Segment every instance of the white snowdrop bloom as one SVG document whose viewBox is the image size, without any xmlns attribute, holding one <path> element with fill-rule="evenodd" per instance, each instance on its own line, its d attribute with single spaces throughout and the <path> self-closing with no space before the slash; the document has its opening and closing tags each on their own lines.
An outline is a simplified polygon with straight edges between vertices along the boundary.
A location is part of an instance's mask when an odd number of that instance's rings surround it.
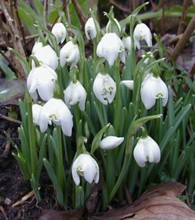
<svg viewBox="0 0 195 220">
<path fill-rule="evenodd" d="M 119 83 L 124 85 L 131 90 L 133 90 L 134 85 L 134 81 L 132 80 L 124 80 Z"/>
<path fill-rule="evenodd" d="M 120 33 L 121 32 L 121 28 L 120 24 L 116 18 L 114 18 L 114 22 L 112 22 L 109 20 L 106 26 L 106 31 L 107 33 L 111 32 Z"/>
<path fill-rule="evenodd" d="M 96 183 L 100 182 L 99 181 L 99 167 L 96 161 L 93 157 L 88 154 L 84 153 L 86 154 L 81 154 L 77 157 L 73 163 L 72 168 L 72 176 L 74 181 L 76 185 L 79 185 L 80 183 L 80 176 L 84 177 L 84 178 L 90 185 L 93 181 Z"/>
<path fill-rule="evenodd" d="M 116 92 L 116 84 L 114 80 L 113 80 L 109 74 L 106 74 L 98 73 L 94 81 L 93 86 L 93 91 L 96 97 L 99 101 L 105 105 L 112 103 L 113 100 L 115 96 Z"/>
<path fill-rule="evenodd" d="M 70 111 L 66 105 L 63 101 L 59 99 L 52 98 L 44 104 L 41 111 L 40 112 L 39 119 L 39 123 L 40 129 L 42 133 L 46 131 L 48 127 L 48 125 L 51 125 L 52 123 L 52 122 L 57 125 L 60 125 L 62 129 L 63 134 L 67 136 L 71 136 L 72 135 L 73 119 L 72 120 L 73 117 Z"/>
<path fill-rule="evenodd" d="M 53 33 L 57 40 L 57 42 L 62 44 L 64 41 L 66 37 L 67 32 L 65 27 L 63 23 L 59 22 L 60 23 L 55 23 L 51 31 Z"/>
<path fill-rule="evenodd" d="M 146 109 L 150 109 L 151 108 L 155 105 L 156 101 L 156 99 L 161 98 L 162 98 L 162 103 L 164 107 L 167 103 L 168 99 L 168 90 L 167 86 L 160 77 L 156 77 L 152 74 L 148 74 L 143 81 L 141 87 L 141 99 Z"/>
<path fill-rule="evenodd" d="M 87 95 L 87 94 L 84 88 L 80 82 L 79 81 L 73 82 L 71 81 L 67 88 L 64 91 L 64 97 L 66 105 L 69 107 L 78 103 L 79 104 L 79 108 L 83 111 L 85 110 L 85 103 Z"/>
<path fill-rule="evenodd" d="M 121 39 L 114 33 L 106 33 L 101 39 L 99 43 L 98 44 L 96 52 L 99 57 L 101 57 L 105 58 L 108 62 L 110 66 L 112 66 L 117 58 L 119 56 L 122 62 L 125 63 L 125 52 L 123 43 Z"/>
<path fill-rule="evenodd" d="M 100 144 L 100 148 L 104 149 L 105 150 L 113 149 L 117 147 L 124 141 L 124 137 L 111 136 L 107 136 L 107 137 L 101 140 Z"/>
<path fill-rule="evenodd" d="M 52 98 L 54 93 L 55 83 L 57 79 L 57 75 L 55 71 L 53 69 L 46 65 L 41 65 L 41 66 L 33 68 L 30 72 L 27 79 L 27 88 L 31 96 L 35 101 L 38 100 L 38 94 L 42 100 L 45 101 L 46 101 Z"/>
<path fill-rule="evenodd" d="M 32 49 L 32 53 L 33 55 L 43 47 L 43 43 L 38 41 L 37 40 L 34 44 L 33 48 Z"/>
<path fill-rule="evenodd" d="M 61 67 L 65 67 L 63 66 L 67 63 L 71 65 L 72 66 L 76 65 L 78 63 L 80 56 L 79 48 L 77 44 L 75 44 L 71 41 L 68 42 L 61 48 L 60 53 L 60 61 Z"/>
<path fill-rule="evenodd" d="M 92 39 L 96 38 L 97 34 L 97 33 L 94 20 L 91 16 L 91 18 L 89 18 L 85 24 L 85 27 L 84 28 L 86 37 L 88 40 L 92 40 Z"/>
<path fill-rule="evenodd" d="M 122 40 L 124 47 L 128 52 L 131 52 L 131 37 L 129 36 L 125 37 L 123 37 Z"/>
<path fill-rule="evenodd" d="M 58 65 L 58 58 L 56 53 L 52 48 L 50 45 L 42 46 L 37 44 L 33 50 L 33 54 L 37 59 L 40 63 L 41 64 L 45 64 L 52 68 L 54 71 L 57 67 Z M 34 62 L 32 62 L 32 66 L 34 69 L 35 65 Z"/>
<path fill-rule="evenodd" d="M 39 125 L 39 116 L 42 109 L 42 106 L 38 104 L 34 104 L 33 103 L 32 108 L 33 122 L 34 124 Z"/>
<path fill-rule="evenodd" d="M 161 156 L 160 148 L 159 147 L 157 143 L 149 136 L 145 137 L 141 137 L 138 141 L 134 149 L 133 154 L 135 159 L 137 163 L 140 167 L 144 167 L 146 164 L 146 162 L 155 163 L 159 163 Z"/>
<path fill-rule="evenodd" d="M 138 24 L 137 24 L 134 30 L 134 37 L 135 45 L 139 50 L 140 48 L 140 41 L 145 40 L 148 47 L 151 47 L 152 45 L 152 35 L 150 30 L 146 24 L 142 23 Z"/>
</svg>

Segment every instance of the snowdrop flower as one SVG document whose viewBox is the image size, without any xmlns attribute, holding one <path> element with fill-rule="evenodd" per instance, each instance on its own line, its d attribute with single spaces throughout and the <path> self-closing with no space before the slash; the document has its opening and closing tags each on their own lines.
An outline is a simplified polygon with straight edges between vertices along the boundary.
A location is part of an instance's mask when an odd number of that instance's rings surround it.
<svg viewBox="0 0 195 220">
<path fill-rule="evenodd" d="M 135 45 L 139 50 L 140 48 L 140 41 L 145 40 L 147 44 L 148 47 L 151 47 L 152 45 L 152 35 L 150 30 L 146 24 L 142 23 L 138 24 L 137 24 L 134 30 L 134 37 Z"/>
<path fill-rule="evenodd" d="M 57 68 L 58 64 L 58 58 L 56 52 L 54 51 L 50 45 L 42 46 L 42 48 L 40 42 L 39 44 L 37 43 L 33 49 L 33 54 L 41 64 L 45 64 L 52 68 L 54 71 Z M 32 62 L 32 66 L 34 69 L 35 65 L 34 62 Z"/>
<path fill-rule="evenodd" d="M 33 122 L 34 124 L 39 125 L 39 116 L 42 109 L 42 106 L 38 104 L 34 104 L 33 103 L 32 108 Z"/>
<path fill-rule="evenodd" d="M 99 101 L 105 105 L 109 104 L 107 103 L 112 103 L 113 100 L 115 96 L 116 92 L 116 85 L 115 81 L 111 78 L 109 74 L 106 74 L 98 73 L 94 81 L 93 86 L 93 91 L 96 97 Z"/>
<path fill-rule="evenodd" d="M 85 27 L 84 28 L 86 37 L 88 40 L 92 40 L 92 39 L 96 38 L 97 34 L 97 33 L 94 20 L 91 16 L 91 18 L 89 18 L 85 24 Z"/>
<path fill-rule="evenodd" d="M 73 163 L 72 168 L 72 176 L 74 181 L 76 185 L 79 185 L 80 183 L 80 177 L 78 176 L 83 176 L 86 181 L 90 184 L 94 181 L 96 183 L 98 183 L 99 179 L 99 167 L 97 163 L 93 157 L 88 154 L 80 154 Z"/>
<path fill-rule="evenodd" d="M 65 67 L 63 66 L 67 63 L 72 65 L 70 66 L 73 66 L 77 64 L 79 60 L 80 56 L 80 54 L 79 49 L 77 44 L 75 44 L 71 41 L 68 42 L 64 45 L 60 51 L 60 61 L 61 67 Z"/>
<path fill-rule="evenodd" d="M 138 141 L 134 149 L 134 153 L 133 151 L 134 157 L 137 163 L 140 167 L 144 167 L 145 166 L 147 161 L 151 163 L 159 163 L 161 155 L 160 149 L 157 143 L 149 136 L 145 137 L 141 137 Z"/>
<path fill-rule="evenodd" d="M 125 80 L 121 81 L 121 85 L 122 84 L 124 85 L 131 90 L 133 90 L 134 85 L 134 81 L 132 80 Z"/>
<path fill-rule="evenodd" d="M 79 107 L 83 112 L 85 109 L 85 103 L 87 94 L 84 88 L 79 81 L 75 81 L 77 82 L 70 82 L 70 83 L 64 92 L 64 97 L 66 105 L 69 107 L 78 103 L 79 103 Z"/>
<path fill-rule="evenodd" d="M 53 97 L 55 85 L 55 83 L 57 79 L 57 75 L 55 71 L 53 69 L 46 65 L 41 65 L 41 66 L 33 68 L 30 72 L 27 79 L 27 88 L 31 96 L 35 101 L 38 100 L 38 94 L 42 100 L 45 101 L 46 101 Z"/>
<path fill-rule="evenodd" d="M 128 52 L 131 52 L 131 37 L 129 36 L 125 37 L 123 37 L 122 40 L 124 47 Z"/>
<path fill-rule="evenodd" d="M 36 41 L 32 49 L 32 53 L 34 56 L 34 54 L 38 52 L 36 51 L 38 51 L 43 47 L 43 43 L 38 41 Z"/>
<path fill-rule="evenodd" d="M 141 88 L 141 99 L 146 109 L 150 109 L 151 108 L 155 105 L 156 101 L 156 99 L 161 98 L 162 98 L 162 103 L 164 107 L 167 103 L 168 99 L 168 89 L 166 85 L 162 80 L 160 77 L 156 77 L 152 74 L 148 74 L 142 83 Z"/>
<path fill-rule="evenodd" d="M 121 27 L 117 19 L 115 18 L 114 17 L 114 22 L 112 22 L 109 20 L 106 26 L 106 31 L 107 33 L 111 32 L 120 33 L 121 31 Z"/>
<path fill-rule="evenodd" d="M 122 62 L 125 63 L 125 54 L 123 42 L 121 40 L 115 33 L 106 33 L 102 38 L 100 42 L 98 43 L 97 50 L 96 52 L 99 57 L 101 57 L 105 58 L 108 62 L 110 66 L 112 66 L 119 55 Z"/>
<path fill-rule="evenodd" d="M 64 135 L 69 136 L 73 135 L 72 134 L 73 121 L 72 117 L 73 117 L 70 111 L 66 105 L 63 101 L 59 99 L 51 98 L 50 100 L 45 103 L 40 112 L 39 117 L 39 123 L 40 129 L 42 133 L 46 131 L 48 127 L 48 123 L 50 126 L 52 123 L 52 122 L 57 125 L 60 125 L 62 129 Z"/>
<path fill-rule="evenodd" d="M 105 150 L 113 149 L 117 147 L 124 141 L 124 137 L 108 136 L 107 137 L 101 140 L 100 144 L 100 148 L 104 149 Z"/>
<path fill-rule="evenodd" d="M 66 29 L 63 23 L 59 22 L 61 23 L 55 23 L 55 24 L 52 29 L 51 32 L 53 33 L 57 40 L 57 42 L 62 44 L 64 41 L 66 37 Z"/>
</svg>

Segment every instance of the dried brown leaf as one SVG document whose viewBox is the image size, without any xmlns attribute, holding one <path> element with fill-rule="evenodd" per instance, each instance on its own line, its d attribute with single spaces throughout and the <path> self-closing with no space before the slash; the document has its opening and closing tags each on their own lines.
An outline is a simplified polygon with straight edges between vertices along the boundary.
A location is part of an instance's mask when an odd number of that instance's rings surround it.
<svg viewBox="0 0 195 220">
<path fill-rule="evenodd" d="M 173 219 L 178 220 L 191 220 L 195 219 L 195 212 L 192 210 L 184 203 L 180 199 L 176 198 L 184 191 L 186 187 L 180 183 L 174 182 L 166 182 L 168 183 L 163 183 L 154 187 L 148 191 L 144 193 L 141 197 L 130 206 L 126 207 L 116 210 L 111 211 L 99 217 L 95 216 L 89 219 L 94 220 L 101 220 L 105 219 L 110 220 L 130 219 L 137 220 L 167 220 Z"/>
</svg>

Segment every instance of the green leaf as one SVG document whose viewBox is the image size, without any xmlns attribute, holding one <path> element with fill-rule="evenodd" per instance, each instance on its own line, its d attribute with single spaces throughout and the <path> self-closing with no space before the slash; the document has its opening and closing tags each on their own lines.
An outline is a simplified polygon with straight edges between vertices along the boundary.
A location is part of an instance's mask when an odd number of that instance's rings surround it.
<svg viewBox="0 0 195 220">
<path fill-rule="evenodd" d="M 14 72 L 4 63 L 2 55 L 0 53 L 0 69 L 2 69 L 2 70 L 6 75 L 5 76 L 6 80 L 9 80 L 7 81 L 11 80 L 16 79 L 16 76 Z"/>
<path fill-rule="evenodd" d="M 56 175 L 55 174 L 55 173 L 52 167 L 49 162 L 46 158 L 43 158 L 43 162 L 45 167 L 52 182 L 54 186 L 56 193 L 57 201 L 61 204 L 65 203 L 64 202 L 64 198 L 63 191 L 61 188 Z"/>
<path fill-rule="evenodd" d="M 100 142 L 104 133 L 108 128 L 110 125 L 111 124 L 108 124 L 102 128 L 97 134 L 94 138 L 92 143 L 91 150 L 91 154 L 92 154 L 99 148 Z"/>
</svg>

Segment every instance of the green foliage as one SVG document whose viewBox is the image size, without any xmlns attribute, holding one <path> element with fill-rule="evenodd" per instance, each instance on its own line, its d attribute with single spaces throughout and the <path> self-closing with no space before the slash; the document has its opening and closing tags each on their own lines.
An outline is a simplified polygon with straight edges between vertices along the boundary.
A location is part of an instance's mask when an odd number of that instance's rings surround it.
<svg viewBox="0 0 195 220">
<path fill-rule="evenodd" d="M 118 195 L 123 201 L 125 197 L 125 189 L 128 189 L 133 196 L 139 195 L 150 185 L 168 180 L 179 181 L 187 181 L 188 187 L 188 193 L 192 196 L 195 184 L 195 174 L 194 170 L 195 164 L 194 139 L 195 139 L 194 126 L 195 119 L 193 113 L 195 109 L 194 96 L 194 83 L 184 70 L 180 69 L 172 63 L 164 59 L 166 50 L 156 35 L 154 37 L 158 45 L 153 52 L 154 58 L 148 55 L 136 61 L 136 49 L 134 43 L 133 32 L 136 24 L 140 22 L 140 18 L 147 19 L 148 14 L 142 15 L 138 14 L 145 4 L 141 5 L 129 16 L 121 22 L 122 28 L 129 24 L 132 43 L 131 49 L 126 58 L 126 65 L 121 66 L 118 58 L 111 68 L 104 59 L 96 57 L 96 49 L 98 43 L 97 39 L 93 40 L 93 48 L 89 51 L 91 56 L 87 58 L 84 34 L 80 29 L 80 25 L 72 2 L 67 5 L 71 18 L 71 24 L 65 24 L 68 32 L 66 43 L 73 38 L 74 43 L 78 43 L 81 57 L 77 68 L 66 66 L 62 68 L 59 64 L 56 71 L 58 75 L 58 88 L 55 97 L 63 99 L 63 92 L 71 80 L 75 79 L 81 82 L 87 93 L 87 98 L 84 111 L 79 110 L 78 104 L 71 106 L 69 110 L 73 113 L 74 131 L 72 137 L 64 137 L 60 125 L 51 124 L 45 133 L 41 133 L 39 127 L 33 123 L 32 105 L 36 103 L 44 105 L 43 100 L 36 102 L 32 100 L 27 92 L 24 102 L 20 101 L 20 108 L 22 120 L 22 125 L 19 129 L 19 137 L 21 141 L 21 146 L 16 147 L 17 152 L 15 156 L 26 180 L 30 180 L 32 187 L 36 194 L 37 199 L 40 199 L 39 190 L 40 184 L 39 179 L 42 167 L 44 165 L 54 186 L 57 200 L 60 204 L 65 204 L 77 208 L 83 206 L 90 192 L 90 184 L 86 183 L 82 177 L 80 186 L 75 186 L 71 176 L 71 168 L 74 161 L 79 154 L 89 152 L 98 162 L 101 174 L 102 194 L 100 205 L 104 209 Z M 43 5 L 38 0 L 33 2 L 34 11 L 25 1 L 20 0 L 19 15 L 31 34 L 39 33 L 44 44 L 51 44 L 59 56 L 60 47 L 53 36 L 44 24 L 48 22 L 53 23 L 59 15 L 64 23 L 68 20 L 62 9 L 61 1 L 56 1 L 49 14 L 45 14 Z M 167 106 L 163 108 L 162 99 L 158 99 L 155 105 L 147 111 L 142 102 L 140 92 L 143 80 L 149 72 L 159 76 L 165 81 L 169 89 L 169 97 Z M 161 161 L 157 164 L 148 164 L 143 168 L 138 167 L 133 156 L 133 150 L 141 134 L 141 127 L 147 130 L 148 134 L 158 143 L 161 151 Z M 93 83 L 98 72 L 109 73 L 116 82 L 116 95 L 114 101 L 107 105 L 103 105 L 93 93 Z M 102 150 L 99 146 L 102 138 L 110 135 L 124 137 L 124 141 L 118 148 L 108 151 Z M 121 80 L 134 80 L 133 91 L 121 84 Z M 88 9 L 87 1 L 79 1 L 82 10 L 87 13 Z M 30 65 L 18 56 L 28 73 L 30 69 Z M 166 13 L 180 13 L 178 7 Z M 111 12 L 108 17 L 113 21 L 115 16 Z M 97 35 L 102 36 L 104 30 L 101 30 Z M 183 89 L 183 85 L 187 87 L 187 92 Z M 34 24 L 35 20 L 37 24 L 35 28 Z M 146 65 L 146 60 L 150 61 Z"/>
</svg>

